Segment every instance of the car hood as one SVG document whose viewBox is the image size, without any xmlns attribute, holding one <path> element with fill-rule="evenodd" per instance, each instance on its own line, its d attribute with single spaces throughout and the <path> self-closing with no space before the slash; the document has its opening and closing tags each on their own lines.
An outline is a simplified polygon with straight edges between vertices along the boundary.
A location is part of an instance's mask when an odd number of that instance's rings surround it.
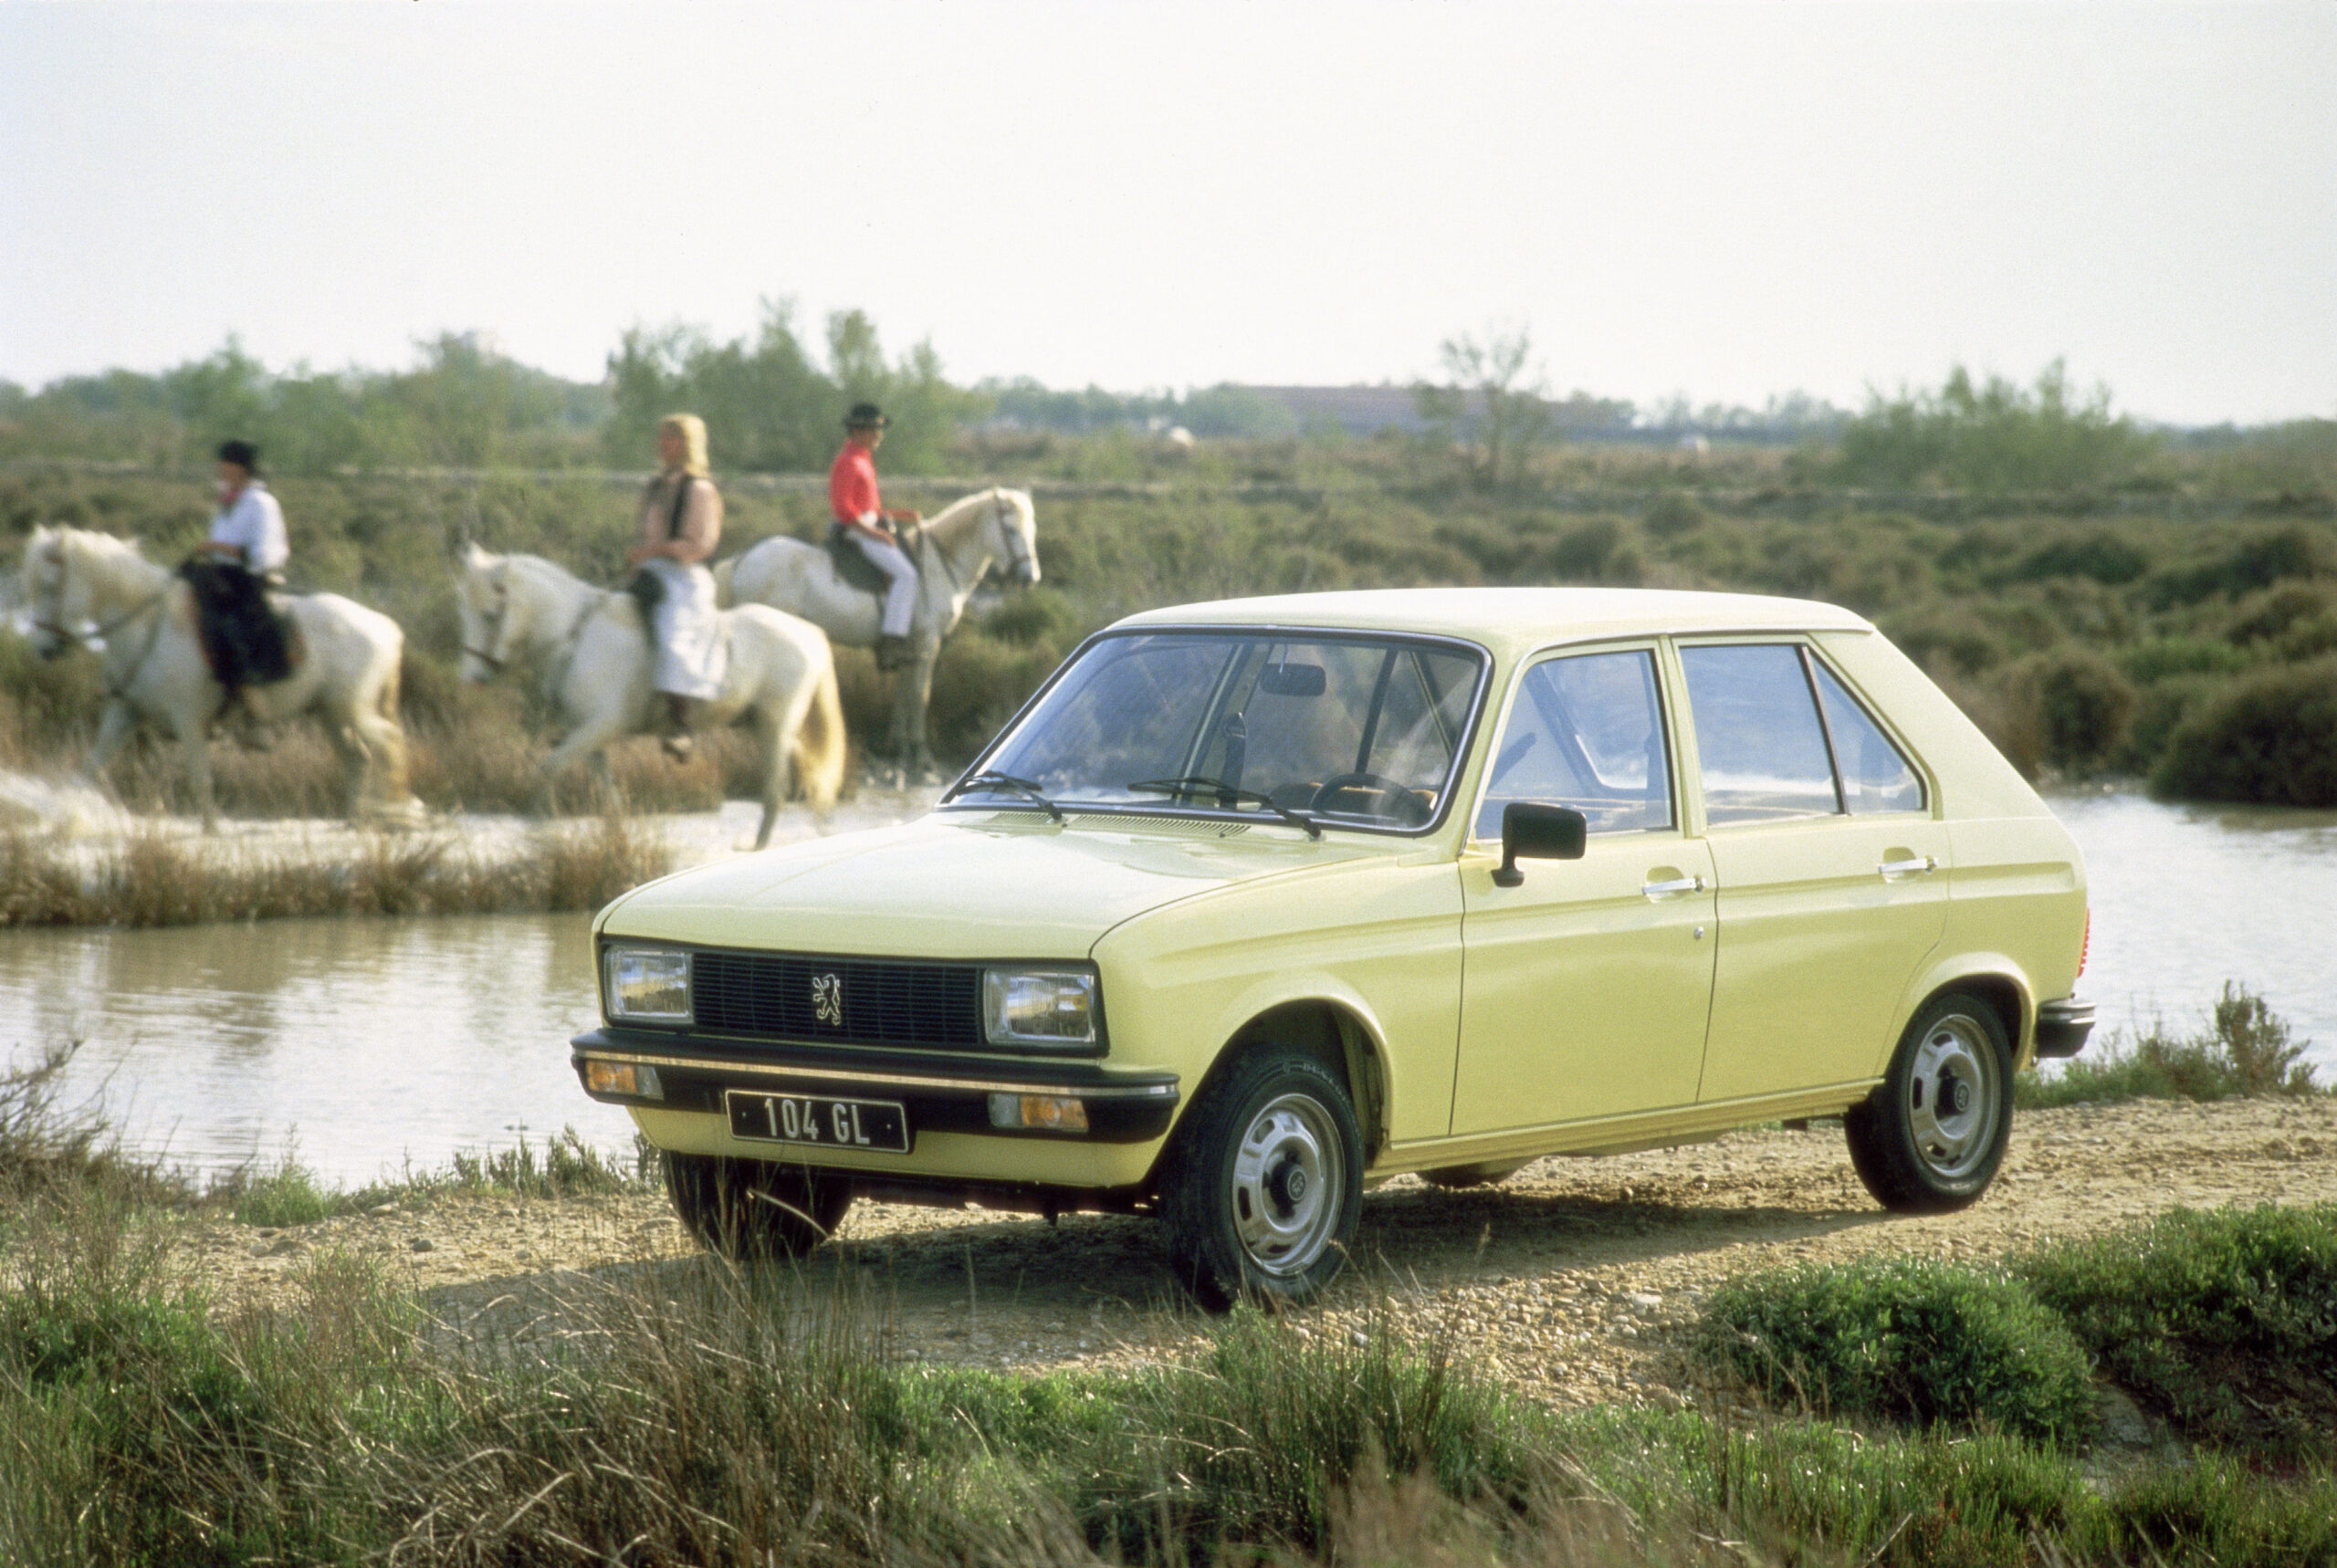
<svg viewBox="0 0 2337 1568">
<path fill-rule="evenodd" d="M 683 872 L 646 885 L 611 905 L 600 922 L 605 934 L 712 946 L 844 955 L 911 956 L 938 958 L 1083 958 L 1105 931 L 1145 911 L 1239 883 L 1346 860 L 1383 857 L 1398 845 L 1340 836 L 1312 842 L 1293 831 L 1200 819 L 1154 819 L 1150 825 L 1090 815 L 1059 830 L 1033 812 L 937 813 L 902 827 L 846 834 Z"/>
</svg>

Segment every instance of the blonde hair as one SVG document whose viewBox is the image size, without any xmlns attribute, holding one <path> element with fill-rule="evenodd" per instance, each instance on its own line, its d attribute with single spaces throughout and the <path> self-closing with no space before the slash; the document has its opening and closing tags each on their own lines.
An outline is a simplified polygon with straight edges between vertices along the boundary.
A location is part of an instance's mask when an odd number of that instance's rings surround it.
<svg viewBox="0 0 2337 1568">
<path fill-rule="evenodd" d="M 684 413 L 672 414 L 660 421 L 658 430 L 661 434 L 669 429 L 682 434 L 685 447 L 684 471 L 692 476 L 706 477 L 709 476 L 707 428 L 703 420 L 695 414 Z"/>
</svg>

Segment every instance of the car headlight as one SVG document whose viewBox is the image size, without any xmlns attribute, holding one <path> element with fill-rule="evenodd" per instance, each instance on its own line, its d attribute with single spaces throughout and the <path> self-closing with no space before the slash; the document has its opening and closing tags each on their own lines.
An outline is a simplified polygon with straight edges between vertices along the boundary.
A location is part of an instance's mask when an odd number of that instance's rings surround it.
<svg viewBox="0 0 2337 1568">
<path fill-rule="evenodd" d="M 1055 1049 L 1090 1047 L 1097 1042 L 1097 979 L 1094 973 L 1070 969 L 986 969 L 982 980 L 984 1029 L 990 1043 Z"/>
<path fill-rule="evenodd" d="M 692 1019 L 689 954 L 671 949 L 611 946 L 604 954 L 608 1016 L 613 1020 L 688 1023 Z"/>
</svg>

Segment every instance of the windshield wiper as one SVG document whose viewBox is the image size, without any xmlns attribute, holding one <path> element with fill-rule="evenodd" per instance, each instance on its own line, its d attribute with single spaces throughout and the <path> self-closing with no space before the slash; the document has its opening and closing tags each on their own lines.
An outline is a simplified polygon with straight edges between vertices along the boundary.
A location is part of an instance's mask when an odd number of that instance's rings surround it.
<svg viewBox="0 0 2337 1568">
<path fill-rule="evenodd" d="M 1310 839 L 1318 840 L 1322 837 L 1319 823 L 1311 816 L 1277 803 L 1269 795 L 1196 774 L 1178 778 L 1131 782 L 1124 787 L 1133 791 L 1160 793 L 1175 797 L 1214 795 L 1220 806 L 1229 809 L 1242 802 L 1254 802 L 1305 830 Z"/>
<path fill-rule="evenodd" d="M 1001 772 L 984 771 L 970 775 L 958 782 L 943 799 L 952 799 L 969 790 L 1009 791 L 1022 795 L 1039 805 L 1057 824 L 1066 821 L 1064 814 L 1036 783 Z"/>
</svg>

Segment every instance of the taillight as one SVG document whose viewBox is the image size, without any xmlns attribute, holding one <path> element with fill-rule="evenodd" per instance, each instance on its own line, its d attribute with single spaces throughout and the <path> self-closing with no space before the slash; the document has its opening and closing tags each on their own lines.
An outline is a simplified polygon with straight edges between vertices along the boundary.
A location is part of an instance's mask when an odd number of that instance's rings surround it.
<svg viewBox="0 0 2337 1568">
<path fill-rule="evenodd" d="M 2080 959 L 2077 977 L 2082 978 L 2090 952 L 2091 921 L 2091 911 L 2090 906 L 2086 913 L 2086 917 L 2083 938 L 2081 942 Z"/>
</svg>

